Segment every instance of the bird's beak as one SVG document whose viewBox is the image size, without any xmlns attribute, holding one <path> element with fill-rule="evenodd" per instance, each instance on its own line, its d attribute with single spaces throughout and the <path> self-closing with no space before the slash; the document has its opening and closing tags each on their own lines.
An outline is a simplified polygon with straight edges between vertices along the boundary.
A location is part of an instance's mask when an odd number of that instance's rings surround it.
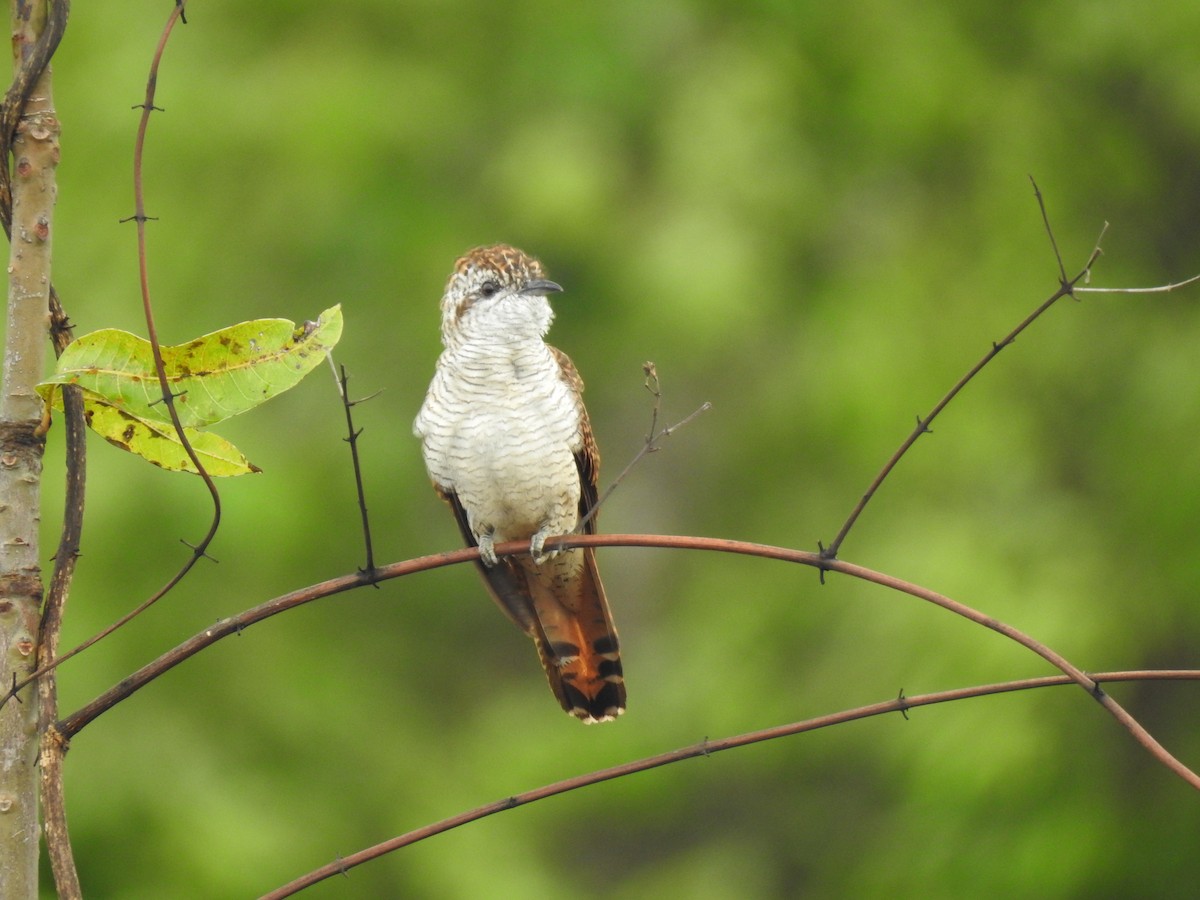
<svg viewBox="0 0 1200 900">
<path fill-rule="evenodd" d="M 558 284 L 552 281 L 544 279 L 534 279 L 526 283 L 520 290 L 520 294 L 545 295 L 551 293 L 562 292 L 564 289 Z"/>
</svg>

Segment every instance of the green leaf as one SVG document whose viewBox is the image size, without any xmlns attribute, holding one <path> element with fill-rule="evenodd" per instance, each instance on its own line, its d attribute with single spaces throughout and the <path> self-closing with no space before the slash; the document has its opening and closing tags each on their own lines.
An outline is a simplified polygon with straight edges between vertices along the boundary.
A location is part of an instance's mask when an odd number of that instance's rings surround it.
<svg viewBox="0 0 1200 900">
<path fill-rule="evenodd" d="M 292 387 L 325 358 L 343 332 L 340 305 L 299 326 L 285 319 L 264 319 L 238 324 L 175 347 L 161 348 L 165 371 L 186 436 L 206 470 L 213 476 L 229 476 L 261 471 L 223 437 L 196 429 L 243 412 Z M 52 409 L 62 410 L 61 385 L 74 384 L 82 388 L 88 424 L 106 440 L 167 470 L 196 472 L 162 402 L 150 343 L 134 334 L 114 329 L 105 329 L 77 338 L 60 357 L 55 375 L 37 387 L 40 395 Z"/>
<path fill-rule="evenodd" d="M 197 473 L 196 468 L 184 449 L 172 424 L 142 418 L 109 404 L 106 399 L 83 390 L 85 416 L 90 427 L 112 444 L 142 457 L 151 463 L 167 470 Z M 216 434 L 185 427 L 187 438 L 207 472 L 214 477 L 233 476 L 261 472 L 233 444 Z M 62 410 L 61 390 L 51 385 L 52 396 L 48 400 L 54 409 Z"/>
<path fill-rule="evenodd" d="M 316 321 L 298 325 L 286 319 L 262 319 L 233 325 L 178 346 L 162 348 L 164 366 L 182 424 L 191 427 L 206 426 L 246 411 L 291 388 L 323 360 L 342 335 L 341 305 L 325 310 Z M 55 375 L 38 387 L 41 394 L 48 402 L 56 384 L 75 384 L 139 421 L 168 423 L 149 341 L 118 329 L 104 329 L 75 339 L 60 357 Z"/>
</svg>

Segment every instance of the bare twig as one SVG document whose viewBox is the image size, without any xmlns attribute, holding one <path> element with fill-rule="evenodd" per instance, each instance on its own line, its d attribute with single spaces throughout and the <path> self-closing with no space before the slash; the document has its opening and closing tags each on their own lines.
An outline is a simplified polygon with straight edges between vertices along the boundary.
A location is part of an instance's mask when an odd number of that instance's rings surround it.
<svg viewBox="0 0 1200 900">
<path fill-rule="evenodd" d="M 566 779 L 493 802 L 431 824 L 338 859 L 262 896 L 259 900 L 281 900 L 321 881 L 384 855 L 497 813 L 595 784 L 689 759 L 708 756 L 726 750 L 816 730 L 856 720 L 897 712 L 907 717 L 907 711 L 919 707 L 1003 693 L 1071 684 L 1071 678 L 1060 675 L 991 684 L 907 697 L 902 693 L 895 699 L 819 717 L 715 740 L 707 739 L 694 745 Z M 1101 673 L 1092 677 L 1099 682 L 1155 680 L 1200 680 L 1200 670 L 1161 670 Z"/>
<path fill-rule="evenodd" d="M 53 670 L 65 608 L 78 558 L 82 533 L 86 479 L 86 426 L 81 390 L 75 386 L 63 386 L 66 482 L 63 523 L 48 592 L 43 608 L 39 631 L 38 666 L 47 673 L 38 680 L 41 795 L 46 845 L 57 895 L 62 900 L 76 900 L 83 896 L 74 860 L 67 822 L 63 778 L 63 761 L 69 744 L 55 729 L 58 710 L 56 674 Z M 52 330 L 56 351 L 60 354 L 72 337 L 63 314 L 63 328 Z M 57 302 L 52 290 L 52 302 Z"/>
<path fill-rule="evenodd" d="M 162 397 L 182 446 L 208 489 L 214 506 L 213 520 L 205 537 L 193 549 L 192 557 L 160 592 L 152 599 L 158 599 L 173 587 L 205 553 L 219 526 L 221 511 L 219 494 L 211 477 L 207 472 L 187 437 L 175 406 L 175 397 L 166 372 L 156 328 L 149 286 L 145 226 L 149 218 L 145 212 L 144 187 L 142 175 L 145 140 L 151 114 L 158 109 L 154 104 L 160 63 L 175 23 L 182 18 L 187 0 L 176 0 L 176 4 L 169 15 L 153 56 L 135 142 L 134 159 L 134 180 L 135 212 L 133 217 L 137 231 L 139 275 L 144 315 Z M 144 604 L 142 609 L 151 604 L 152 600 Z"/>
<path fill-rule="evenodd" d="M 348 377 L 345 367 L 335 368 L 331 353 L 328 357 L 330 366 L 334 369 L 335 383 L 344 407 L 348 436 L 345 440 L 350 446 L 354 476 L 363 532 L 366 560 L 361 572 L 368 575 L 375 571 L 372 539 L 361 466 L 358 450 L 358 439 L 362 432 L 361 428 L 355 429 L 352 416 L 352 408 L 359 403 L 365 402 L 378 394 L 373 394 L 363 399 L 352 401 L 348 395 Z"/>
<path fill-rule="evenodd" d="M 869 502 L 887 477 L 920 436 L 928 432 L 933 421 L 982 369 L 1006 347 L 1013 343 L 1018 336 L 1062 297 L 1073 295 L 1078 282 L 1086 278 L 1101 253 L 1099 240 L 1082 269 L 1073 278 L 1067 279 L 1041 194 L 1035 182 L 1034 191 L 1059 269 L 1060 287 L 1001 340 L 993 343 L 991 348 L 965 375 L 961 377 L 924 418 L 918 418 L 914 429 L 887 461 L 866 490 L 828 547 L 821 546 L 820 553 L 826 559 L 835 559 L 842 544 Z"/>
<path fill-rule="evenodd" d="M 925 600 L 1001 634 L 1037 654 L 1073 680 L 1117 719 L 1157 760 L 1199 790 L 1200 777 L 1175 758 L 1091 678 L 1060 655 L 1032 637 L 981 612 L 924 587 L 844 561 L 828 559 L 820 554 L 768 545 L 715 538 L 626 534 L 622 535 L 573 535 L 551 538 L 545 543 L 548 550 L 601 546 L 654 547 L 727 552 L 785 561 L 846 574 Z M 343 576 L 287 594 L 215 624 L 147 665 L 57 724 L 60 731 L 68 740 L 100 714 L 125 699 L 174 666 L 222 638 L 286 610 L 320 598 L 367 584 L 440 567 L 478 559 L 478 548 L 472 547 L 378 567 L 370 579 L 362 573 Z M 510 541 L 494 546 L 498 556 L 528 553 L 528 541 Z"/>
<path fill-rule="evenodd" d="M 662 397 L 661 387 L 654 362 L 648 361 L 642 365 L 645 376 L 644 385 L 654 398 L 651 414 L 650 428 L 643 445 L 621 472 L 578 523 L 572 533 L 577 534 L 583 533 L 586 525 L 594 519 L 600 509 L 634 468 L 649 454 L 659 450 L 661 441 L 689 423 L 699 415 L 711 409 L 712 405 L 707 401 L 683 419 L 671 426 L 657 430 Z"/>
<path fill-rule="evenodd" d="M 62 765 L 67 748 L 54 726 L 58 713 L 56 674 L 53 670 L 65 608 L 78 558 L 82 532 L 86 481 L 86 427 L 81 390 L 75 386 L 65 386 L 63 392 L 65 430 L 66 484 L 63 522 L 48 593 L 43 608 L 39 632 L 38 667 L 49 670 L 38 680 L 41 795 L 47 851 L 58 897 L 64 900 L 74 900 L 83 896 L 74 861 L 66 815 Z M 69 329 L 63 328 L 55 339 L 56 350 L 61 354 L 58 338 L 65 337 L 62 347 L 69 343 Z"/>
<path fill-rule="evenodd" d="M 1065 267 L 1048 215 L 1043 196 L 1033 176 L 1028 175 L 1038 205 L 1046 232 L 1055 258 L 1059 273 L 1060 284 L 1065 287 L 1068 283 Z M 1097 242 L 1097 252 L 1099 248 L 1099 242 Z M 1107 228 L 1107 222 L 1104 227 Z"/>
<path fill-rule="evenodd" d="M 1200 273 L 1183 281 L 1154 287 L 1134 288 L 1078 287 L 1074 288 L 1076 293 L 1116 293 L 1139 294 L 1167 293 L 1200 281 Z"/>
<path fill-rule="evenodd" d="M 58 715 L 56 674 L 53 670 L 65 607 L 77 561 L 83 522 L 86 474 L 86 428 L 81 391 L 74 385 L 63 390 L 66 441 L 66 485 L 63 524 L 50 586 L 43 609 L 39 631 L 38 668 L 50 670 L 38 680 L 39 710 L 41 800 L 45 820 L 44 829 L 47 849 L 58 897 L 67 900 L 83 897 L 74 861 L 66 815 L 62 767 L 67 745 L 53 726 Z"/>
</svg>

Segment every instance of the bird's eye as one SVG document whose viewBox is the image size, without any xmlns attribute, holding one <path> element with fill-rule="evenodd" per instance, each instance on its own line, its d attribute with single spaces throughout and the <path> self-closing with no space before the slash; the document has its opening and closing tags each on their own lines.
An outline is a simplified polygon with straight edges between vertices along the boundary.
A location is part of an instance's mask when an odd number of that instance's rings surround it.
<svg viewBox="0 0 1200 900">
<path fill-rule="evenodd" d="M 480 293 L 483 298 L 490 298 L 496 295 L 500 290 L 500 286 L 495 280 L 490 280 L 483 283 L 480 288 Z"/>
</svg>

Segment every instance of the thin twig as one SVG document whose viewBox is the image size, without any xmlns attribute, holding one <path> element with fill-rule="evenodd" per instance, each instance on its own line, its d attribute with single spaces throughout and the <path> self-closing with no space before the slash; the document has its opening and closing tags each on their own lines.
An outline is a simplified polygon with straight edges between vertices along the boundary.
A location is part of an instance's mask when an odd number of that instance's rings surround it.
<svg viewBox="0 0 1200 900">
<path fill-rule="evenodd" d="M 887 477 L 920 436 L 928 432 L 933 421 L 982 369 L 1006 347 L 1013 343 L 1018 336 L 1062 297 L 1072 295 L 1078 282 L 1087 277 L 1101 252 L 1099 240 L 1080 272 L 1073 278 L 1067 279 L 1041 195 L 1035 181 L 1034 190 L 1042 216 L 1060 270 L 1060 286 L 1055 292 L 1026 317 L 999 342 L 994 342 L 991 348 L 965 375 L 961 377 L 924 418 L 918 418 L 916 426 L 882 467 L 856 505 L 829 546 L 820 546 L 820 554 L 827 559 L 835 559 L 842 544 L 869 502 Z"/>
<path fill-rule="evenodd" d="M 344 365 L 336 369 L 331 354 L 327 357 L 330 365 L 334 370 L 335 383 L 344 408 L 348 435 L 345 440 L 350 446 L 358 502 L 362 525 L 366 560 L 365 565 L 360 571 L 368 575 L 375 571 L 372 539 L 361 466 L 358 450 L 358 439 L 363 430 L 355 428 L 352 416 L 352 408 L 359 403 L 364 402 L 377 394 L 352 402 L 348 395 L 348 376 Z"/>
<path fill-rule="evenodd" d="M 1033 188 L 1035 197 L 1038 205 L 1046 232 L 1055 258 L 1059 273 L 1060 285 L 1066 287 L 1068 282 L 1065 268 L 1049 218 L 1043 195 L 1031 173 L 1028 177 Z"/>
<path fill-rule="evenodd" d="M 221 504 L 218 489 L 189 442 L 175 405 L 175 397 L 166 372 L 156 328 L 149 286 L 145 225 L 151 219 L 146 214 L 144 201 L 143 160 L 145 141 L 151 114 L 160 109 L 154 105 L 160 63 L 175 24 L 183 18 L 187 0 L 178 0 L 168 17 L 153 56 L 135 142 L 134 167 L 135 222 L 137 234 L 139 278 L 148 337 L 151 347 L 162 398 L 182 446 L 208 490 L 213 504 L 213 516 L 207 532 L 197 545 L 190 545 L 192 552 L 189 558 L 162 588 L 136 608 L 95 636 L 71 651 L 68 656 L 78 653 L 115 631 L 166 595 L 191 569 L 205 554 L 219 527 L 221 516 Z"/>
<path fill-rule="evenodd" d="M 1195 283 L 1200 280 L 1200 273 L 1183 281 L 1154 287 L 1136 288 L 1076 287 L 1075 293 L 1118 293 L 1139 294 L 1166 293 Z"/>
<path fill-rule="evenodd" d="M 175 396 L 166 372 L 156 328 L 149 286 L 145 226 L 149 218 L 146 214 L 144 198 L 143 163 L 145 140 L 151 114 L 160 109 L 154 105 L 159 66 L 175 24 L 183 15 L 187 0 L 176 0 L 176 4 L 169 16 L 153 56 L 135 142 L 134 157 L 134 180 L 135 212 L 132 218 L 136 225 L 140 284 L 144 315 L 163 402 L 167 409 L 182 446 L 208 489 L 214 505 L 214 516 L 207 535 L 193 550 L 193 557 L 173 581 L 172 586 L 204 555 L 204 551 L 215 535 L 220 519 L 220 498 L 214 482 L 204 467 L 187 437 L 175 406 Z"/>
<path fill-rule="evenodd" d="M 63 392 L 66 456 L 66 483 L 63 523 L 50 585 L 43 608 L 39 632 L 38 667 L 51 669 L 36 682 L 40 700 L 39 710 L 41 801 L 45 820 L 44 829 L 47 849 L 58 897 L 69 900 L 83 896 L 74 860 L 66 815 L 62 763 L 68 746 L 53 726 L 58 717 L 57 680 L 53 670 L 67 598 L 78 558 L 83 522 L 86 476 L 86 430 L 82 394 L 77 386 L 65 386 Z"/>
<path fill-rule="evenodd" d="M 428 825 L 336 860 L 261 896 L 260 900 L 281 900 L 319 882 L 389 853 L 488 816 L 574 790 L 659 767 L 769 740 L 795 735 L 866 718 L 899 712 L 907 719 L 907 711 L 919 707 L 1010 692 L 1071 684 L 1071 678 L 1060 675 L 963 688 L 908 697 L 902 693 L 895 699 L 819 717 L 715 740 L 706 739 L 694 745 L 566 779 L 493 802 Z M 1158 680 L 1200 680 L 1200 670 L 1173 670 L 1101 673 L 1092 677 L 1099 682 Z"/>
<path fill-rule="evenodd" d="M 1113 699 L 1103 692 L 1093 679 L 1050 648 L 1030 636 L 979 611 L 926 588 L 857 565 L 790 548 L 716 538 L 627 534 L 623 535 L 573 535 L 551 538 L 546 541 L 546 550 L 604 546 L 653 547 L 727 552 L 785 561 L 850 575 L 922 599 L 999 633 L 1029 649 L 1071 678 L 1123 725 L 1154 758 L 1200 791 L 1200 777 L 1167 751 Z M 378 581 L 478 559 L 478 548 L 473 547 L 409 560 L 380 567 L 368 578 L 361 573 L 343 576 L 281 596 L 219 622 L 156 659 L 57 724 L 60 732 L 69 740 L 97 716 L 128 697 L 166 671 L 215 642 L 281 612 L 320 598 Z M 511 541 L 494 546 L 498 556 L 528 553 L 528 541 Z"/>
<path fill-rule="evenodd" d="M 644 385 L 654 398 L 651 413 L 650 428 L 643 445 L 617 477 L 576 525 L 573 534 L 581 534 L 588 523 L 594 520 L 599 510 L 636 466 L 650 453 L 656 452 L 660 449 L 659 442 L 688 424 L 699 415 L 711 409 L 713 405 L 707 401 L 683 419 L 660 431 L 656 430 L 660 411 L 662 396 L 661 387 L 654 362 L 648 361 L 642 365 L 645 376 Z"/>
</svg>

